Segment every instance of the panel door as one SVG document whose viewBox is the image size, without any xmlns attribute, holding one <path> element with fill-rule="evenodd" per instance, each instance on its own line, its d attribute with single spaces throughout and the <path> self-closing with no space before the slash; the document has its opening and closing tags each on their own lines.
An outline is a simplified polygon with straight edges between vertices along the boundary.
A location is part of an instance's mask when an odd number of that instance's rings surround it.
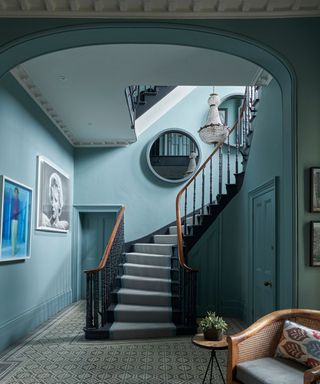
<svg viewBox="0 0 320 384">
<path fill-rule="evenodd" d="M 275 310 L 276 306 L 276 243 L 276 217 L 275 194 L 275 190 L 272 189 L 253 198 L 252 203 L 252 243 L 253 265 L 253 316 L 255 320 Z"/>
</svg>

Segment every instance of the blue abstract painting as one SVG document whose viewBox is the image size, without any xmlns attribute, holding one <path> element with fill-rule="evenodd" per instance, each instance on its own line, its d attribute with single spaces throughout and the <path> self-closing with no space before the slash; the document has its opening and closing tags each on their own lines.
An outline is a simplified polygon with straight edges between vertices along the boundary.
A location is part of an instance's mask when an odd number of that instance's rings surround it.
<svg viewBox="0 0 320 384">
<path fill-rule="evenodd" d="M 1 176 L 1 222 L 0 261 L 5 261 L 21 259 L 30 257 L 31 216 L 32 200 L 32 189 L 23 185 L 4 176 Z"/>
</svg>

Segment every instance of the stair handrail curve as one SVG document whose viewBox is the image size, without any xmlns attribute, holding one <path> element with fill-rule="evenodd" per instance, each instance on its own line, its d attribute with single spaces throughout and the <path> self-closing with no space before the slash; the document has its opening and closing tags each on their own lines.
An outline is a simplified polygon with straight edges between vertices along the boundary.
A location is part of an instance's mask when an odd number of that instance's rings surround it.
<svg viewBox="0 0 320 384">
<path fill-rule="evenodd" d="M 187 272 L 197 272 L 197 270 L 192 268 L 186 264 L 186 261 L 184 256 L 183 243 L 182 227 L 181 220 L 180 201 L 183 194 L 186 190 L 203 170 L 217 152 L 218 152 L 219 148 L 223 146 L 224 142 L 222 142 L 217 145 L 213 151 L 209 156 L 203 163 L 196 172 L 183 187 L 178 193 L 176 199 L 176 215 L 177 233 L 178 255 L 179 263 L 182 268 Z M 228 137 L 233 132 L 240 122 L 243 117 L 246 110 L 248 99 L 248 86 L 246 89 L 243 100 L 240 113 L 238 118 L 235 122 L 231 129 L 229 129 Z"/>
<path fill-rule="evenodd" d="M 116 221 L 109 239 L 103 255 L 98 266 L 99 267 L 97 267 L 93 269 L 85 270 L 84 273 L 96 273 L 102 270 L 106 265 L 108 261 L 111 250 L 117 233 L 122 219 L 124 215 L 125 209 L 124 205 L 120 210 L 118 215 Z"/>
</svg>

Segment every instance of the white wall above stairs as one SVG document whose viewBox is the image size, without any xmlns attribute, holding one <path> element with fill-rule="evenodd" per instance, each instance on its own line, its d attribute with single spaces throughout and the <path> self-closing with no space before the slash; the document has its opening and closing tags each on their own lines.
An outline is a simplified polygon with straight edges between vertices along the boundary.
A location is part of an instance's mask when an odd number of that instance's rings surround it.
<svg viewBox="0 0 320 384">
<path fill-rule="evenodd" d="M 135 130 L 137 138 L 163 116 L 198 87 L 196 86 L 178 86 L 174 89 L 167 95 L 138 118 L 135 123 Z M 245 86 L 216 86 L 215 91 L 219 94 L 221 101 L 222 101 L 232 95 L 237 94 L 244 94 L 245 90 Z"/>
<path fill-rule="evenodd" d="M 136 136 L 138 137 L 153 124 L 168 112 L 172 108 L 193 91 L 197 86 L 177 86 L 168 94 L 157 103 L 148 110 L 136 120 L 135 125 Z"/>
</svg>

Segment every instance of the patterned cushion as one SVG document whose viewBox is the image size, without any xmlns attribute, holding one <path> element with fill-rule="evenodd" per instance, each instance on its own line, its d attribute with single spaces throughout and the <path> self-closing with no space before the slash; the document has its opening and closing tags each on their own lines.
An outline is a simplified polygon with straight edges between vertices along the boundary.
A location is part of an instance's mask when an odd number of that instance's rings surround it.
<svg viewBox="0 0 320 384">
<path fill-rule="evenodd" d="M 275 353 L 275 357 L 281 357 L 294 360 L 311 368 L 320 365 L 320 331 L 311 329 L 302 325 L 286 320 L 284 324 L 283 333 Z"/>
</svg>

